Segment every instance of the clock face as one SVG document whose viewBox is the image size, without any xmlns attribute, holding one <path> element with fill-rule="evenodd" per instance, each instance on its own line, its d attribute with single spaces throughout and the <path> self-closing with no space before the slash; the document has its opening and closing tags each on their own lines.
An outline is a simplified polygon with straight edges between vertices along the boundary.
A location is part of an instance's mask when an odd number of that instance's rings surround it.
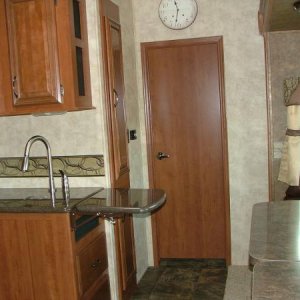
<svg viewBox="0 0 300 300">
<path fill-rule="evenodd" d="M 172 29 L 183 29 L 191 25 L 194 21 L 197 15 L 198 9 L 196 0 L 161 0 L 159 8 L 159 16 L 164 25 Z"/>
</svg>

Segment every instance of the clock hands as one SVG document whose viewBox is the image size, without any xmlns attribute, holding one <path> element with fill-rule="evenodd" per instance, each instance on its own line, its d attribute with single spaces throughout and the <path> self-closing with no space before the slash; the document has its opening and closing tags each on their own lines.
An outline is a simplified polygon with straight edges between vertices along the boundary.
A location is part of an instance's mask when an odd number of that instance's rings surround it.
<svg viewBox="0 0 300 300">
<path fill-rule="evenodd" d="M 175 25 L 177 23 L 178 19 L 179 10 L 178 5 L 176 0 L 174 0 L 174 3 L 176 7 L 176 16 Z"/>
</svg>

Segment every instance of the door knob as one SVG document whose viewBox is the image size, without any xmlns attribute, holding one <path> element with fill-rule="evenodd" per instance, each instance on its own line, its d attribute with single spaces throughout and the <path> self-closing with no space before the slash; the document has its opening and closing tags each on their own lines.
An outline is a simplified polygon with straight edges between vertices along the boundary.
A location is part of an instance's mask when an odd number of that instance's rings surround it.
<svg viewBox="0 0 300 300">
<path fill-rule="evenodd" d="M 171 156 L 167 154 L 162 152 L 158 152 L 156 157 L 157 157 L 158 160 L 162 160 L 163 159 L 168 158 Z"/>
</svg>

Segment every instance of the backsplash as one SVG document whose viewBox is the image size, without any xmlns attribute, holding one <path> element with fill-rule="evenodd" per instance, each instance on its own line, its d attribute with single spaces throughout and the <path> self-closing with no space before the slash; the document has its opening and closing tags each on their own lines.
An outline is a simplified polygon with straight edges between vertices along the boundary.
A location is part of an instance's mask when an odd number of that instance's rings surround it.
<svg viewBox="0 0 300 300">
<path fill-rule="evenodd" d="M 72 177 L 102 176 L 105 176 L 104 164 L 104 160 L 103 155 L 84 155 L 80 156 L 53 156 L 52 160 L 54 176 L 60 176 L 59 170 L 62 170 L 67 176 Z M 23 157 L 14 157 L 12 158 L 0 158 L 0 177 L 44 177 L 48 176 L 48 165 L 47 158 L 43 157 L 33 157 L 29 159 L 29 170 L 23 174 L 22 169 L 22 165 Z"/>
</svg>

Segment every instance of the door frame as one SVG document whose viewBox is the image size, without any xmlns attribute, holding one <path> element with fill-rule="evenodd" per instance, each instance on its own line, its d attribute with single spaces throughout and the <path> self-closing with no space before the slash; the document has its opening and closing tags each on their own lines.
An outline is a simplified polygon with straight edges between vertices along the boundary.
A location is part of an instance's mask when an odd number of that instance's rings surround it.
<svg viewBox="0 0 300 300">
<path fill-rule="evenodd" d="M 218 36 L 214 37 L 211 37 L 173 40 L 141 43 L 141 48 L 142 70 L 143 81 L 145 120 L 148 167 L 149 187 L 154 189 L 154 159 L 152 155 L 153 139 L 151 121 L 151 107 L 150 96 L 148 87 L 149 77 L 148 71 L 147 51 L 148 49 L 161 47 L 186 45 L 194 43 L 209 44 L 213 43 L 217 45 L 218 53 L 219 84 L 220 97 L 221 125 L 222 148 L 222 152 L 224 171 L 223 181 L 224 187 L 225 210 L 226 238 L 225 236 L 226 243 L 225 247 L 226 255 L 226 261 L 227 265 L 231 265 L 231 238 L 230 215 L 229 177 L 228 156 L 227 131 L 226 120 L 225 94 L 224 75 L 223 39 L 223 36 Z M 154 265 L 158 267 L 160 259 L 158 249 L 157 221 L 156 214 L 152 214 L 151 218 L 152 228 L 153 251 L 154 261 Z"/>
<path fill-rule="evenodd" d="M 111 43 L 111 38 L 109 33 L 111 28 L 118 30 L 121 36 L 121 24 L 119 14 L 119 6 L 110 0 L 98 0 L 99 5 L 98 10 L 100 20 L 102 51 L 102 57 L 104 80 L 104 103 L 106 114 L 106 131 L 109 167 L 110 188 L 130 188 L 130 172 L 128 156 L 128 144 L 126 144 L 127 158 L 126 162 L 122 164 L 122 160 L 118 159 L 118 149 L 116 146 L 115 136 L 116 132 L 114 128 L 115 102 L 118 102 L 116 93 L 113 92 L 114 88 L 113 59 L 107 42 Z M 117 272 L 115 279 L 117 279 L 117 291 L 118 299 L 128 299 L 136 286 L 136 270 L 134 237 L 133 234 L 134 230 L 132 217 L 126 217 L 126 220 L 118 220 L 114 227 L 113 234 L 114 235 L 116 251 L 115 256 L 115 261 Z M 130 244 L 132 253 L 132 272 L 128 274 L 127 256 L 128 246 L 126 246 L 126 235 L 130 230 L 132 235 L 132 239 Z M 123 57 L 121 57 L 121 62 L 122 68 L 121 73 L 123 88 L 124 89 L 124 82 Z M 124 118 L 126 124 L 125 96 L 123 89 L 122 95 L 124 108 Z M 127 132 L 123 133 L 127 136 Z M 121 48 L 123 46 L 121 42 Z"/>
</svg>

